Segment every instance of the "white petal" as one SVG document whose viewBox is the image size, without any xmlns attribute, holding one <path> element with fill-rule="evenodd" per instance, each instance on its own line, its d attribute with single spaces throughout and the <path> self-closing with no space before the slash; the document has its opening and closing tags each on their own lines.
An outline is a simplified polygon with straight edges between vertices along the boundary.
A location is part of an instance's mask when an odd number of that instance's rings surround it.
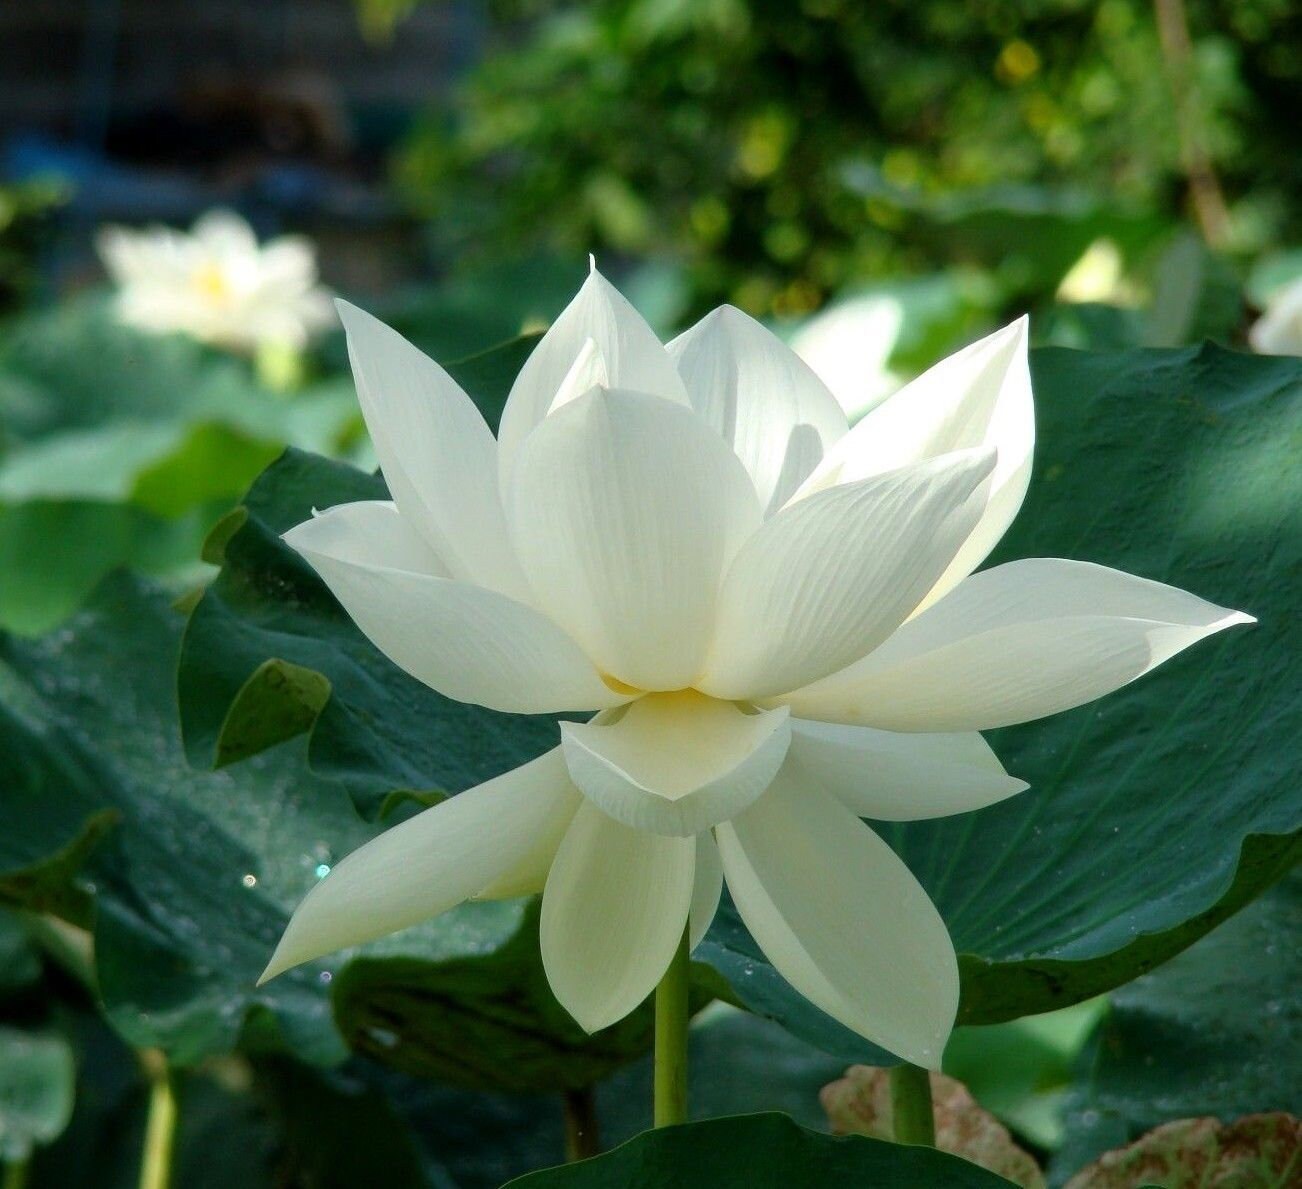
<svg viewBox="0 0 1302 1189">
<path fill-rule="evenodd" d="M 399 667 L 446 696 L 503 711 L 529 713 L 612 707 L 628 700 L 605 683 L 576 643 L 540 612 L 483 587 L 436 576 L 434 557 L 395 514 L 386 514 L 381 503 L 343 504 L 293 528 L 283 536 L 314 568 L 363 633 Z"/>
<path fill-rule="evenodd" d="M 784 770 L 767 795 L 740 817 L 715 829 L 727 884 L 743 922 L 774 967 L 793 987 L 823 1011 L 876 1044 L 917 1065 L 937 1069 L 960 999 L 957 959 L 944 923 L 924 890 L 889 846 L 834 797 L 805 786 Z"/>
<path fill-rule="evenodd" d="M 548 415 L 595 387 L 607 388 L 611 387 L 608 370 L 595 340 L 588 338 L 584 344 L 570 369 L 566 374 L 548 411 Z"/>
<path fill-rule="evenodd" d="M 811 318 L 792 338 L 791 347 L 820 377 L 842 406 L 851 422 L 856 421 L 900 387 L 902 382 L 887 366 L 904 325 L 905 311 L 901 301 L 886 294 L 867 294 L 835 304 Z"/>
<path fill-rule="evenodd" d="M 938 363 L 864 416 L 831 451 L 797 494 L 797 499 L 833 484 L 852 481 L 956 450 L 985 446 L 996 447 L 998 455 L 983 515 L 923 605 L 936 600 L 975 569 L 999 540 L 1019 510 L 1029 482 L 1034 442 L 1034 412 L 1027 355 L 1028 320 L 1024 317 Z"/>
<path fill-rule="evenodd" d="M 295 235 L 285 235 L 269 242 L 262 248 L 260 264 L 263 285 L 275 285 L 284 294 L 307 291 L 315 282 L 317 273 L 316 253 L 311 241 L 304 237 Z"/>
<path fill-rule="evenodd" d="M 840 800 L 857 815 L 885 821 L 920 820 L 971 811 L 997 802 L 1028 788 L 1027 782 L 1009 776 L 984 739 L 976 732 L 941 734 L 908 734 L 800 719 L 792 721 L 792 741 L 787 760 L 803 775 Z"/>
<path fill-rule="evenodd" d="M 1254 351 L 1263 354 L 1288 355 L 1302 355 L 1302 281 L 1296 281 L 1272 296 L 1264 313 L 1249 330 L 1249 341 Z"/>
<path fill-rule="evenodd" d="M 756 698 L 779 694 L 840 670 L 878 645 L 914 610 L 968 535 L 984 504 L 984 483 L 994 464 L 992 451 L 961 452 L 823 491 L 796 502 L 765 523 L 744 545 L 728 571 L 719 599 L 718 625 L 697 688 L 721 698 Z"/>
<path fill-rule="evenodd" d="M 705 936 L 716 914 L 721 897 L 723 884 L 723 873 L 722 862 L 713 835 L 710 831 L 704 831 L 696 836 L 696 863 L 693 888 L 689 913 L 689 948 L 694 949 Z"/>
<path fill-rule="evenodd" d="M 557 809 L 542 822 L 529 850 L 489 885 L 476 894 L 475 898 L 482 900 L 501 900 L 534 895 L 542 892 L 559 847 L 577 810 L 582 803 L 582 795 L 567 779 L 568 795 L 558 801 Z"/>
<path fill-rule="evenodd" d="M 547 414 L 589 339 L 604 363 L 608 386 L 653 394 L 686 405 L 687 396 L 677 372 L 654 332 L 621 294 L 594 268 L 577 294 L 533 350 L 514 383 L 505 406 L 499 428 L 500 472 L 504 492 L 519 446 Z"/>
<path fill-rule="evenodd" d="M 1250 616 L 1212 604 L 1184 591 L 1094 564 L 1056 559 L 1026 559 L 970 576 L 944 599 L 902 627 L 880 648 L 843 672 L 782 699 L 800 717 L 861 724 L 899 731 L 960 731 L 991 728 L 1038 718 L 1083 704 L 1123 686 L 1197 641 L 1234 624 L 1254 622 Z"/>
<path fill-rule="evenodd" d="M 305 961 L 403 929 L 444 912 L 481 891 L 526 854 L 554 815 L 572 815 L 577 795 L 568 781 L 558 748 L 530 763 L 453 797 L 380 834 L 340 862 L 298 905 L 260 983 Z"/>
<path fill-rule="evenodd" d="M 447 578 L 450 574 L 427 541 L 400 513 L 396 504 L 390 501 L 360 501 L 332 507 L 288 531 L 283 538 L 299 551 L 323 554 L 351 564 L 399 570 Z"/>
<path fill-rule="evenodd" d="M 785 710 L 745 713 L 735 705 L 690 692 L 648 696 L 587 724 L 561 723 L 562 745 L 572 779 L 585 796 L 609 815 L 630 826 L 658 833 L 688 837 L 742 811 L 764 792 L 781 765 L 791 737 Z"/>
<path fill-rule="evenodd" d="M 200 216 L 193 225 L 192 236 L 202 246 L 223 256 L 234 258 L 254 258 L 258 252 L 257 238 L 251 226 L 243 217 L 231 210 L 218 208 L 209 211 Z"/>
<path fill-rule="evenodd" d="M 691 686 L 708 643 L 722 573 L 742 542 L 759 523 L 759 511 L 748 476 L 728 447 L 691 410 L 651 395 L 597 389 L 565 405 L 537 428 L 519 452 L 509 498 L 510 526 L 515 547 L 539 605 L 578 642 L 604 673 L 638 689 L 671 690 Z"/>
<path fill-rule="evenodd" d="M 473 402 L 442 368 L 382 322 L 343 301 L 336 303 L 347 333 L 348 347 L 363 413 L 385 477 L 396 502 L 409 522 L 425 535 L 454 578 L 482 585 L 519 599 L 527 599 L 527 587 L 510 547 L 496 481 L 497 449 L 493 436 Z"/>
<path fill-rule="evenodd" d="M 587 802 L 580 806 L 556 856 L 543 895 L 540 936 L 543 965 L 556 998 L 585 1030 L 592 1033 L 625 1017 L 644 1001 L 664 974 L 686 927 L 693 885 L 696 841 L 646 833 L 621 825 Z"/>
<path fill-rule="evenodd" d="M 752 477 L 761 505 L 767 513 L 781 507 L 820 462 L 828 448 L 845 434 L 849 425 L 840 404 L 810 367 L 765 327 L 732 306 L 719 307 L 669 344 L 668 350 L 682 376 L 694 409 L 730 444 Z"/>
</svg>

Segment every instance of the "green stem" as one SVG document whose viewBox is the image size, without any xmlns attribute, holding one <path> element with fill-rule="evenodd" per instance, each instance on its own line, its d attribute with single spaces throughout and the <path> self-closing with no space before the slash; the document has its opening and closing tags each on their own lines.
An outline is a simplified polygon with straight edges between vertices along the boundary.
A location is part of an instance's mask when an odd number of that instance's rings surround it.
<svg viewBox="0 0 1302 1189">
<path fill-rule="evenodd" d="M 9 1161 L 4 1168 L 3 1189 L 22 1189 L 26 1186 L 29 1163 L 27 1159 Z"/>
<path fill-rule="evenodd" d="M 581 1088 L 563 1091 L 563 1106 L 565 1129 L 565 1150 L 567 1162 L 573 1162 L 597 1155 L 600 1151 L 599 1128 L 593 1087 L 589 1085 Z"/>
<path fill-rule="evenodd" d="M 896 1143 L 929 1146 L 935 1146 L 935 1129 L 930 1077 L 928 1070 L 909 1064 L 901 1064 L 892 1068 L 890 1078 L 893 1127 Z"/>
<path fill-rule="evenodd" d="M 654 1125 L 658 1127 L 687 1122 L 687 1097 L 688 1024 L 689 1018 L 689 948 L 688 933 L 685 929 L 674 956 L 656 991 L 655 1000 L 654 1087 Z"/>
<path fill-rule="evenodd" d="M 141 1053 L 141 1058 L 150 1081 L 150 1089 L 147 1119 L 138 1189 L 169 1189 L 171 1183 L 172 1163 L 178 1114 L 175 1080 L 163 1054 L 155 1050 L 147 1050 Z"/>
</svg>

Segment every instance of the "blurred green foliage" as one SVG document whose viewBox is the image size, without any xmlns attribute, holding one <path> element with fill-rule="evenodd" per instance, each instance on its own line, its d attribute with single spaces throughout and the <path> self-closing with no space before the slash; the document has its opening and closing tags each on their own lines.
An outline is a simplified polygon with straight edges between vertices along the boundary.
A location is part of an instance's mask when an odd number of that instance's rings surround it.
<svg viewBox="0 0 1302 1189">
<path fill-rule="evenodd" d="M 1104 199 L 1110 215 L 1178 217 L 1185 202 L 1175 104 L 1152 7 L 1143 0 L 893 0 L 869 5 L 840 0 L 625 0 L 496 0 L 497 42 L 444 109 L 429 113 L 401 154 L 396 176 L 411 205 L 430 220 L 439 247 L 460 260 L 539 247 L 669 255 L 686 265 L 694 307 L 729 300 L 759 314 L 804 314 L 850 282 L 954 262 L 953 243 L 914 233 L 917 212 L 956 196 L 991 191 L 996 206 L 1023 206 L 1029 193 L 1051 206 L 1079 201 L 1071 191 L 1083 187 Z M 1188 6 L 1194 122 L 1230 201 L 1230 246 L 1249 252 L 1300 232 L 1302 166 L 1295 151 L 1302 12 L 1286 0 L 1191 0 Z"/>
<path fill-rule="evenodd" d="M 53 182 L 32 181 L 23 183 L 0 185 L 0 313 L 18 308 L 31 294 L 37 282 L 36 257 L 51 231 L 53 214 L 64 201 L 66 196 L 61 186 Z"/>
</svg>

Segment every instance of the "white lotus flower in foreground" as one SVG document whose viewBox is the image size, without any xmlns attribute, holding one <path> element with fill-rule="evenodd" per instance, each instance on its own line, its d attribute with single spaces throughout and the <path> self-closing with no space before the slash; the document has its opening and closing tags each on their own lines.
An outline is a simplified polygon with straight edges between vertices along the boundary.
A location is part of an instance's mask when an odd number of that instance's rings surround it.
<svg viewBox="0 0 1302 1189">
<path fill-rule="evenodd" d="M 541 941 L 544 969 L 559 1000 L 588 1031 L 612 1024 L 640 1005 L 663 976 L 688 921 L 693 944 L 711 922 L 724 881 L 755 941 L 794 987 L 833 1018 L 914 1063 L 937 1066 L 960 992 L 955 952 L 938 912 L 904 864 L 863 820 L 923 819 L 976 809 L 1020 792 L 977 731 L 1065 710 L 1122 686 L 1198 639 L 1249 618 L 1164 585 L 1082 562 L 1023 560 L 970 576 L 1018 512 L 1031 466 L 1033 419 L 1024 319 L 945 360 L 847 430 L 845 413 L 805 364 L 755 321 L 725 306 L 664 348 L 625 300 L 595 271 L 525 364 L 511 392 L 496 442 L 473 404 L 443 370 L 374 318 L 342 305 L 361 403 L 394 500 L 336 506 L 286 533 L 374 643 L 407 672 L 453 698 L 511 712 L 598 711 L 587 724 L 563 724 L 557 749 L 394 827 L 340 862 L 298 907 L 263 978 L 309 959 L 409 926 L 468 899 L 542 892 Z"/>
<path fill-rule="evenodd" d="M 250 226 L 235 213 L 218 210 L 202 215 L 189 234 L 157 225 L 137 231 L 117 226 L 102 229 L 97 246 L 108 273 L 118 287 L 117 310 L 123 322 L 151 332 L 181 332 L 214 345 L 250 352 L 261 346 L 300 348 L 332 321 L 329 293 L 318 285 L 315 252 L 310 242 L 299 236 L 282 236 L 260 246 Z"/>
<path fill-rule="evenodd" d="M 1264 313 L 1249 330 L 1250 344 L 1256 352 L 1263 354 L 1302 356 L 1302 276 L 1271 294 Z"/>
</svg>

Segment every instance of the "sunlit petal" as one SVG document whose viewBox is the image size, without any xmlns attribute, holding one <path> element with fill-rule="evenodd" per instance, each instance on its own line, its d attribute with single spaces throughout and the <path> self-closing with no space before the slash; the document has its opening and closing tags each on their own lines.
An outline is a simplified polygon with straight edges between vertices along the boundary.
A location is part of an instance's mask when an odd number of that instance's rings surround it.
<svg viewBox="0 0 1302 1189">
<path fill-rule="evenodd" d="M 761 506 L 767 513 L 780 508 L 848 428 L 844 411 L 816 374 L 776 336 L 733 306 L 720 307 L 670 343 L 668 349 L 682 376 L 694 409 L 730 444 L 752 477 Z"/>
<path fill-rule="evenodd" d="M 377 503 L 342 504 L 290 530 L 283 538 L 311 564 L 360 629 L 389 659 L 414 677 L 447 696 L 499 710 L 525 713 L 606 708 L 628 700 L 607 685 L 576 643 L 543 614 L 492 590 L 439 576 L 439 561 L 391 506 Z"/>
<path fill-rule="evenodd" d="M 359 399 L 386 481 L 402 513 L 417 530 L 425 535 L 454 578 L 485 586 L 518 599 L 528 600 L 527 588 L 510 546 L 496 480 L 497 450 L 491 431 L 470 399 L 443 369 L 385 324 L 342 300 L 338 307 L 346 332 Z"/>
<path fill-rule="evenodd" d="M 691 686 L 713 628 L 717 592 L 726 566 L 759 522 L 758 506 L 745 469 L 718 436 L 686 407 L 644 394 L 596 389 L 568 403 L 541 423 L 519 453 L 510 492 L 510 524 L 515 547 L 539 605 L 578 642 L 604 673 L 638 689 L 671 690 Z"/>
<path fill-rule="evenodd" d="M 626 827 L 585 802 L 578 810 L 559 848 L 544 890 L 540 930 L 543 965 L 556 998 L 586 1031 L 593 1032 L 621 1020 L 647 998 L 664 974 L 686 927 L 693 892 L 696 840 L 652 834 Z"/>
<path fill-rule="evenodd" d="M 792 741 L 787 760 L 802 774 L 836 796 L 858 816 L 888 821 L 929 819 L 979 809 L 1027 789 L 1027 782 L 1009 776 L 982 736 L 975 732 L 939 734 L 902 733 L 800 719 L 791 721 Z"/>
<path fill-rule="evenodd" d="M 746 809 L 764 791 L 781 765 L 791 736 L 785 710 L 746 713 L 733 704 L 689 692 L 649 696 L 586 724 L 562 723 L 563 749 L 572 778 L 587 798 L 611 816 L 631 826 L 658 833 L 688 837 Z"/>
<path fill-rule="evenodd" d="M 999 540 L 1019 510 L 1029 482 L 1034 442 L 1034 413 L 1027 353 L 1028 321 L 1024 317 L 945 359 L 867 413 L 830 452 L 797 494 L 796 499 L 838 483 L 849 482 L 953 451 L 984 446 L 998 451 L 983 514 L 923 604 L 935 601 L 977 567 Z"/>
<path fill-rule="evenodd" d="M 1129 683 L 1199 640 L 1233 625 L 1254 622 L 1250 616 L 1215 605 L 1184 591 L 1094 564 L 1056 559 L 1026 559 L 971 575 L 944 599 L 903 626 L 879 649 L 844 671 L 782 699 L 798 717 L 867 725 L 895 731 L 961 731 L 985 729 L 1039 718 L 1089 702 Z"/>
<path fill-rule="evenodd" d="M 577 798 L 557 749 L 525 765 L 441 803 L 388 830 L 347 856 L 306 896 L 293 915 L 260 983 L 300 963 L 403 929 L 441 913 L 476 894 L 523 859 L 555 817 L 573 813 Z"/>
<path fill-rule="evenodd" d="M 956 954 L 943 922 L 925 891 L 890 847 L 836 798 L 815 788 L 801 787 L 797 773 L 783 771 L 766 796 L 734 821 L 716 829 L 726 882 L 743 922 L 774 967 L 800 993 L 839 1022 L 908 1061 L 937 1069 L 958 1006 L 959 984 Z"/>
<path fill-rule="evenodd" d="M 969 533 L 984 505 L 984 483 L 995 462 L 991 451 L 975 450 L 946 456 L 859 481 L 838 485 L 796 502 L 765 523 L 744 545 L 728 571 L 719 600 L 718 622 L 705 666 L 694 684 L 704 691 L 721 698 L 759 698 L 796 688 L 841 669 L 877 646 L 914 610 Z"/>
<path fill-rule="evenodd" d="M 713 835 L 710 831 L 704 831 L 696 836 L 696 866 L 689 915 L 690 928 L 689 945 L 694 949 L 705 936 L 716 914 L 721 898 L 723 883 L 722 862 Z"/>
<path fill-rule="evenodd" d="M 499 426 L 500 472 L 504 490 L 520 446 L 551 409 L 567 377 L 591 340 L 591 351 L 601 359 L 607 386 L 649 393 L 685 405 L 689 402 L 677 371 L 654 332 L 630 304 L 594 267 L 580 290 L 536 346 L 512 386 Z"/>
</svg>

